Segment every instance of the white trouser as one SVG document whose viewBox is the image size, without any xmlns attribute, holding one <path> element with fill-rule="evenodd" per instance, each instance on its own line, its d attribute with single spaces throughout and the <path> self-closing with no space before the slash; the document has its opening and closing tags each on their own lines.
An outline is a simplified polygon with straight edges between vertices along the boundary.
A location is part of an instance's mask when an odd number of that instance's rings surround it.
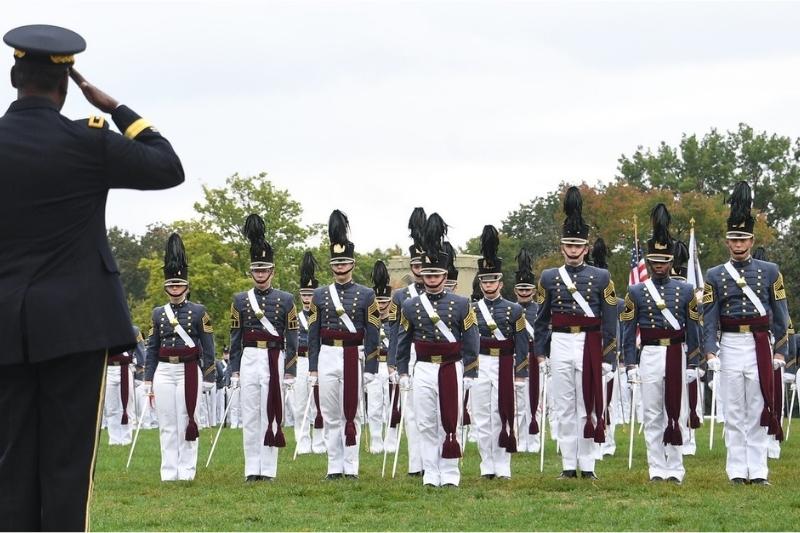
<svg viewBox="0 0 800 533">
<path fill-rule="evenodd" d="M 121 421 L 123 410 L 121 395 L 121 372 L 122 366 L 107 366 L 107 373 L 104 407 L 104 414 L 107 424 L 109 440 L 109 445 L 127 445 L 131 443 L 132 437 L 132 427 L 136 424 L 134 384 L 132 374 L 128 366 L 126 378 L 128 382 L 128 400 L 127 404 L 128 424 L 123 425 Z"/>
<path fill-rule="evenodd" d="M 580 470 L 586 472 L 594 472 L 597 446 L 592 439 L 583 438 L 583 429 L 587 418 L 582 389 L 582 368 L 585 333 L 568 333 L 552 332 L 550 357 L 552 380 L 551 396 L 556 417 L 555 423 L 562 459 L 563 470 Z"/>
<path fill-rule="evenodd" d="M 361 408 L 357 409 L 354 420 L 356 427 L 356 444 L 352 446 L 346 446 L 345 428 L 346 422 L 344 411 L 343 390 L 343 354 L 344 348 L 321 344 L 318 362 L 318 373 L 320 404 L 325 426 L 325 440 L 328 458 L 327 474 L 337 474 L 358 475 L 361 425 Z M 359 361 L 359 373 L 356 379 L 358 388 L 358 398 L 362 398 L 362 367 Z"/>
<path fill-rule="evenodd" d="M 783 381 L 783 371 L 780 372 L 781 377 L 779 382 L 777 381 L 772 385 L 775 387 L 781 387 L 783 390 L 781 397 L 783 401 L 780 406 L 779 404 L 774 407 L 779 411 L 777 414 L 779 422 L 783 427 L 784 423 L 784 417 L 787 406 L 786 405 L 787 392 Z M 781 444 L 774 435 L 771 435 L 768 441 L 768 458 L 773 459 L 779 459 L 781 451 Z"/>
<path fill-rule="evenodd" d="M 174 364 L 162 361 L 157 366 L 153 380 L 153 390 L 155 397 L 155 405 L 158 418 L 161 450 L 161 481 L 188 480 L 194 479 L 197 461 L 199 439 L 190 442 L 185 439 L 186 428 L 189 420 L 185 399 L 184 378 L 184 363 Z M 197 398 L 199 403 L 202 384 L 202 375 L 200 369 L 196 367 L 198 377 Z"/>
<path fill-rule="evenodd" d="M 546 410 L 547 408 L 547 418 L 549 422 L 549 427 L 550 431 L 549 433 L 551 440 L 558 441 L 558 415 L 557 411 L 554 407 L 553 394 L 553 382 L 552 371 L 547 377 L 547 386 L 548 394 Z"/>
<path fill-rule="evenodd" d="M 388 376 L 388 367 L 386 362 L 380 362 L 375 380 L 366 387 L 367 401 L 367 420 L 369 425 L 370 439 L 370 453 L 382 453 L 385 445 L 392 452 L 396 447 L 396 428 L 387 428 L 387 440 L 385 444 L 383 438 L 384 424 L 390 420 L 386 417 L 391 413 Z"/>
<path fill-rule="evenodd" d="M 150 429 L 157 428 L 158 426 L 157 414 L 155 408 L 150 406 L 150 400 L 147 395 L 147 391 L 143 381 L 136 381 L 136 388 L 135 393 L 138 411 L 141 422 L 141 429 Z"/>
<path fill-rule="evenodd" d="M 502 428 L 500 420 L 498 400 L 498 388 L 499 358 L 481 354 L 478 358 L 478 375 L 470 389 L 470 405 L 472 422 L 477 435 L 477 443 L 481 458 L 480 469 L 481 475 L 493 475 L 505 477 L 511 477 L 511 454 L 498 445 L 499 436 Z"/>
<path fill-rule="evenodd" d="M 407 442 L 408 464 L 408 473 L 414 473 L 424 471 L 422 453 L 422 442 L 418 426 L 416 412 L 416 403 L 414 399 L 414 390 L 413 379 L 416 362 L 416 355 L 415 348 L 412 344 L 410 352 L 409 373 L 411 377 L 411 389 L 407 391 L 405 404 L 400 406 L 404 411 L 404 429 Z"/>
<path fill-rule="evenodd" d="M 231 404 L 228 415 L 228 423 L 231 428 L 240 428 L 242 424 L 241 419 L 241 391 L 228 386 L 225 390 L 227 401 Z"/>
<path fill-rule="evenodd" d="M 524 382 L 524 387 L 515 382 L 515 399 L 517 422 L 517 426 L 518 452 L 530 452 L 535 453 L 539 452 L 540 446 L 540 433 L 533 435 L 529 434 L 528 431 L 531 419 L 529 390 L 530 386 L 530 379 L 526 378 Z M 541 397 L 536 415 L 536 419 L 541 431 Z M 538 372 L 538 368 L 530 369 L 531 372 Z"/>
<path fill-rule="evenodd" d="M 615 379 L 616 373 L 612 373 L 607 376 L 603 375 L 603 387 L 604 401 L 603 405 L 607 405 L 609 423 L 606 425 L 605 442 L 598 447 L 600 452 L 596 458 L 602 459 L 604 455 L 614 455 L 616 450 L 615 431 L 616 425 L 622 423 L 618 412 L 619 408 L 617 400 L 618 396 L 618 383 Z M 609 381 L 611 384 L 611 399 L 607 397 Z"/>
<path fill-rule="evenodd" d="M 241 409 L 245 463 L 245 476 L 255 475 L 275 477 L 277 472 L 278 448 L 264 445 L 264 439 L 268 429 L 267 402 L 270 376 L 268 360 L 268 352 L 267 348 L 245 347 L 242 353 L 240 368 Z M 279 374 L 277 382 L 280 387 L 283 381 L 284 367 L 284 352 L 280 351 L 277 364 Z M 275 434 L 279 427 L 276 421 L 272 421 L 272 429 Z M 277 413 L 282 412 L 282 404 L 275 407 Z"/>
<path fill-rule="evenodd" d="M 227 406 L 226 401 L 226 394 L 224 388 L 220 388 L 215 390 L 215 401 L 216 411 L 215 418 L 217 425 L 221 422 L 225 412 Z"/>
<path fill-rule="evenodd" d="M 659 346 L 643 346 L 639 365 L 643 411 L 643 419 L 650 478 L 657 476 L 663 478 L 674 477 L 682 481 L 685 473 L 681 446 L 663 445 L 663 438 L 668 420 L 665 401 L 665 368 L 667 347 Z M 688 398 L 685 383 L 685 370 L 681 371 L 680 379 L 682 384 L 680 412 L 678 426 L 684 440 L 688 440 Z M 683 353 L 681 368 L 685 369 L 685 357 Z"/>
<path fill-rule="evenodd" d="M 439 405 L 439 393 L 438 376 L 440 364 L 425 362 L 416 362 L 414 369 L 413 383 L 414 397 L 414 409 L 417 415 L 416 423 L 419 433 L 419 442 L 422 454 L 423 483 L 438 486 L 445 484 L 459 485 L 460 480 L 459 459 L 443 459 L 441 455 L 443 444 L 445 440 L 445 432 L 442 426 Z M 457 401 L 459 412 L 457 426 L 460 426 L 463 404 L 463 366 L 462 362 L 456 362 L 456 374 L 458 382 L 458 397 Z"/>
<path fill-rule="evenodd" d="M 319 453 L 325 453 L 324 430 L 314 428 L 314 421 L 317 415 L 316 405 L 312 396 L 309 403 L 310 389 L 308 385 L 308 357 L 298 357 L 296 367 L 296 377 L 293 389 L 294 424 L 296 438 L 299 439 L 298 446 L 298 454 Z M 303 420 L 307 403 L 309 407 L 306 426 L 303 429 Z"/>
<path fill-rule="evenodd" d="M 687 395 L 690 388 L 694 388 L 697 393 L 698 400 L 695 411 L 700 421 L 703 422 L 704 412 L 704 392 L 705 388 L 701 380 L 696 379 L 687 385 Z M 696 431 L 693 429 L 688 430 L 689 436 L 688 440 L 685 440 L 682 449 L 683 455 L 695 455 L 696 451 Z"/>
<path fill-rule="evenodd" d="M 198 412 L 199 428 L 205 428 L 217 425 L 215 414 L 216 410 L 215 405 L 215 384 L 209 384 L 207 382 L 203 382 L 201 390 L 202 390 L 202 394 L 198 399 L 197 408 Z"/>
<path fill-rule="evenodd" d="M 724 332 L 721 337 L 719 353 L 721 365 L 721 384 L 724 391 L 725 439 L 727 451 L 726 471 L 729 478 L 764 479 L 768 478 L 767 453 L 770 437 L 767 432 L 767 428 L 760 425 L 761 414 L 764 404 L 760 386 L 755 350 L 755 341 L 751 333 L 730 333 Z"/>
</svg>

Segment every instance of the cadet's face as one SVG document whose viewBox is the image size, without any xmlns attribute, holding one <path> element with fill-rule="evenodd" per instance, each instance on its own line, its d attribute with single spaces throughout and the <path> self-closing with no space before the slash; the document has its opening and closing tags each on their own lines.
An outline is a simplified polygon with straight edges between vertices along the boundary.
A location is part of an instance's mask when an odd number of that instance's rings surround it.
<svg viewBox="0 0 800 533">
<path fill-rule="evenodd" d="M 313 294 L 309 294 L 301 293 L 300 297 L 301 301 L 304 305 L 310 305 L 311 302 L 313 297 Z"/>
<path fill-rule="evenodd" d="M 480 285 L 483 293 L 485 297 L 492 299 L 496 297 L 499 293 L 503 286 L 502 281 L 498 280 L 481 280 Z"/>
<path fill-rule="evenodd" d="M 727 239 L 726 242 L 728 248 L 731 256 L 735 259 L 740 260 L 744 260 L 750 255 L 750 251 L 754 243 L 754 238 L 748 238 L 746 239 Z"/>
<path fill-rule="evenodd" d="M 588 246 L 584 244 L 562 244 L 561 247 L 562 254 L 564 257 L 566 264 L 572 266 L 576 266 L 580 264 L 584 261 L 584 257 L 588 251 Z"/>
<path fill-rule="evenodd" d="M 376 303 L 378 303 L 379 312 L 383 315 L 384 314 L 389 311 L 388 310 L 391 302 L 391 300 L 380 300 Z"/>
<path fill-rule="evenodd" d="M 534 289 L 530 288 L 515 288 L 515 294 L 519 303 L 526 303 L 531 301 L 534 293 Z"/>
<path fill-rule="evenodd" d="M 255 283 L 260 286 L 267 285 L 271 280 L 274 274 L 274 268 L 260 268 L 251 270 L 251 275 Z"/>
<path fill-rule="evenodd" d="M 416 280 L 419 280 L 421 276 L 422 265 L 420 264 L 412 264 L 410 268 L 412 273 Z"/>
<path fill-rule="evenodd" d="M 165 290 L 170 297 L 175 298 L 179 297 L 185 294 L 188 288 L 188 285 L 169 285 L 165 287 Z"/>
<path fill-rule="evenodd" d="M 425 285 L 427 291 L 433 293 L 437 293 L 443 290 L 444 282 L 447 276 L 443 274 L 426 274 L 422 276 L 424 285 Z"/>
<path fill-rule="evenodd" d="M 658 262 L 648 261 L 648 264 L 652 273 L 654 278 L 662 278 L 666 277 L 669 273 L 673 262 Z"/>
</svg>

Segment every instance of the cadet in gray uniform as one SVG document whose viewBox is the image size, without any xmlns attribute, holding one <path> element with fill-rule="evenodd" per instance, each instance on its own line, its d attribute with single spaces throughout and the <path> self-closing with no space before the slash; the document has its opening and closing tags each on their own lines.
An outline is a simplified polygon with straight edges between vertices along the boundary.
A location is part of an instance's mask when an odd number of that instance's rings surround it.
<svg viewBox="0 0 800 533">
<path fill-rule="evenodd" d="M 630 287 L 625 300 L 625 310 L 622 314 L 625 364 L 630 382 L 641 382 L 644 430 L 646 439 L 650 481 L 666 480 L 680 485 L 685 475 L 681 447 L 688 438 L 688 400 L 685 381 L 685 370 L 688 362 L 696 366 L 699 359 L 699 313 L 696 299 L 692 286 L 685 282 L 674 280 L 669 275 L 673 260 L 674 242 L 669 232 L 670 215 L 665 205 L 658 203 L 652 211 L 653 236 L 647 242 L 648 249 L 646 259 L 652 276 L 648 280 Z M 637 363 L 636 330 L 640 331 L 642 347 L 639 361 Z"/>
<path fill-rule="evenodd" d="M 575 478 L 579 468 L 584 478 L 597 479 L 594 470 L 597 443 L 605 442 L 605 433 L 603 395 L 603 362 L 612 363 L 616 353 L 617 304 L 614 286 L 608 271 L 587 265 L 584 261 L 587 253 L 589 228 L 583 220 L 581 195 L 577 187 L 569 187 L 565 198 L 564 209 L 567 216 L 562 230 L 561 251 L 565 259 L 565 266 L 542 271 L 537 290 L 537 302 L 539 309 L 534 326 L 535 333 L 534 346 L 536 357 L 546 356 L 548 337 L 550 333 L 549 359 L 552 376 L 552 404 L 556 411 L 558 439 L 562 456 L 563 470 L 559 478 Z"/>
<path fill-rule="evenodd" d="M 460 423 L 463 398 L 462 375 L 476 377 L 476 364 L 469 372 L 464 369 L 476 361 L 479 341 L 475 315 L 467 299 L 444 290 L 448 261 L 447 255 L 442 248 L 447 226 L 438 214 L 434 213 L 427 219 L 423 232 L 422 272 L 425 287 L 424 292 L 403 302 L 400 314 L 400 328 L 397 350 L 397 360 L 401 391 L 407 390 L 412 383 L 409 375 L 412 343 L 416 351 L 416 363 L 413 368 L 414 408 L 418 418 L 424 472 L 423 483 L 428 486 L 457 486 L 460 481 L 458 458 L 462 455 L 457 438 L 457 429 Z"/>
<path fill-rule="evenodd" d="M 480 469 L 482 477 L 492 479 L 496 477 L 507 479 L 511 477 L 511 453 L 516 453 L 517 449 L 515 421 L 515 381 L 523 386 L 526 375 L 529 347 L 522 306 L 502 298 L 502 259 L 497 256 L 500 235 L 492 225 L 486 225 L 481 236 L 481 252 L 483 257 L 478 260 L 478 276 L 483 297 L 471 306 L 477 318 L 479 335 L 478 378 L 464 378 L 465 388 L 470 391 L 470 411 L 481 457 Z"/>
<path fill-rule="evenodd" d="M 528 336 L 529 348 L 525 361 L 518 365 L 518 371 L 527 366 L 529 377 L 527 381 L 523 382 L 523 387 L 516 386 L 517 425 L 519 429 L 518 438 L 518 452 L 538 452 L 540 448 L 540 428 L 541 420 L 540 401 L 541 385 L 543 376 L 546 372 L 546 365 L 544 357 L 540 361 L 535 357 L 533 348 L 534 332 L 533 326 L 538 310 L 538 306 L 535 301 L 536 280 L 533 271 L 533 259 L 529 252 L 522 248 L 516 258 L 518 266 L 514 288 L 517 303 L 523 308 L 525 330 Z"/>
<path fill-rule="evenodd" d="M 245 222 L 244 233 L 250 242 L 250 273 L 255 286 L 248 291 L 236 294 L 231 307 L 231 366 L 233 387 L 241 386 L 240 395 L 246 481 L 272 480 L 276 476 L 278 449 L 286 446 L 282 429 L 283 415 L 283 397 L 282 386 L 286 361 L 294 359 L 297 349 L 298 320 L 292 294 L 271 287 L 275 268 L 273 248 L 265 239 L 265 224 L 258 214 L 250 214 Z"/>
<path fill-rule="evenodd" d="M 161 451 L 161 481 L 191 480 L 195 477 L 199 439 L 199 434 L 195 412 L 201 388 L 202 370 L 214 366 L 214 340 L 211 322 L 204 306 L 186 300 L 189 289 L 188 274 L 188 265 L 183 244 L 178 234 L 174 232 L 168 239 L 164 261 L 165 289 L 169 297 L 169 303 L 162 307 L 156 307 L 152 314 L 152 327 L 148 338 L 145 371 L 145 385 L 154 401 L 159 423 Z"/>
<path fill-rule="evenodd" d="M 367 359 L 364 366 L 363 384 L 367 386 L 374 380 L 378 367 L 377 354 L 379 347 L 380 314 L 373 289 L 352 282 L 354 263 L 354 245 L 348 239 L 349 221 L 342 211 L 335 210 L 330 217 L 328 226 L 331 256 L 330 263 L 335 283 L 315 290 L 310 308 L 308 341 L 309 351 L 309 385 L 314 386 L 319 383 L 320 405 L 326 428 L 326 445 L 328 457 L 327 479 L 337 479 L 343 477 L 358 479 L 361 417 L 358 400 L 363 397 L 360 347 Z"/>
<path fill-rule="evenodd" d="M 748 184 L 743 181 L 736 184 L 731 200 L 731 212 L 727 222 L 726 243 L 731 256 L 730 262 L 709 269 L 706 275 L 703 299 L 704 347 L 710 371 L 721 370 L 721 385 L 725 393 L 725 439 L 727 451 L 726 473 L 733 484 L 768 484 L 767 450 L 770 434 L 782 441 L 782 430 L 779 422 L 780 406 L 774 405 L 774 369 L 784 366 L 788 350 L 788 312 L 783 278 L 776 264 L 751 258 L 750 252 L 753 245 L 755 220 L 751 213 L 751 191 Z"/>
<path fill-rule="evenodd" d="M 394 291 L 389 309 L 390 335 L 390 343 L 388 357 L 388 363 L 391 382 L 397 384 L 397 342 L 400 331 L 400 311 L 404 301 L 417 296 L 425 290 L 421 275 L 423 250 L 422 245 L 422 231 L 427 217 L 422 207 L 415 207 L 410 216 L 408 226 L 413 243 L 409 248 L 410 266 L 410 272 L 413 279 L 409 285 Z M 414 392 L 413 383 L 405 395 L 406 404 L 399 407 L 406 411 L 403 415 L 408 455 L 408 475 L 414 477 L 423 475 L 421 442 L 417 425 L 417 419 L 414 410 Z M 409 369 L 412 376 L 416 360 L 416 351 L 412 344 L 410 351 Z"/>
</svg>

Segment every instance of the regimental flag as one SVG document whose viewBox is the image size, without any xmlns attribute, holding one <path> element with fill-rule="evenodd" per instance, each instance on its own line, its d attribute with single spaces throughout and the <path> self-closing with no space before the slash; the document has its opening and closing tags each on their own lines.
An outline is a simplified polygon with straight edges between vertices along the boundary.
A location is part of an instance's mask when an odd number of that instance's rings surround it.
<svg viewBox="0 0 800 533">
<path fill-rule="evenodd" d="M 649 279 L 649 276 L 639 243 L 637 238 L 632 246 L 629 280 L 629 285 L 634 285 Z"/>
<path fill-rule="evenodd" d="M 703 290 L 704 282 L 702 270 L 700 266 L 694 229 L 693 225 L 690 230 L 689 256 L 687 268 L 687 283 L 693 286 L 695 292 Z"/>
</svg>

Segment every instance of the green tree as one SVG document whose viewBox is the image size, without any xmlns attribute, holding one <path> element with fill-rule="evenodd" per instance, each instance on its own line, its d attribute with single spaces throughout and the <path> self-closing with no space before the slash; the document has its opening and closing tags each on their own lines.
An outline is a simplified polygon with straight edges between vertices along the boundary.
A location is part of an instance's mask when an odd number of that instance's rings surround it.
<svg viewBox="0 0 800 533">
<path fill-rule="evenodd" d="M 147 273 L 138 269 L 139 263 L 143 256 L 143 250 L 139 237 L 115 226 L 108 230 L 108 240 L 113 254 L 119 267 L 122 284 L 128 299 L 129 305 L 134 301 L 143 299 L 146 293 Z"/>
</svg>

